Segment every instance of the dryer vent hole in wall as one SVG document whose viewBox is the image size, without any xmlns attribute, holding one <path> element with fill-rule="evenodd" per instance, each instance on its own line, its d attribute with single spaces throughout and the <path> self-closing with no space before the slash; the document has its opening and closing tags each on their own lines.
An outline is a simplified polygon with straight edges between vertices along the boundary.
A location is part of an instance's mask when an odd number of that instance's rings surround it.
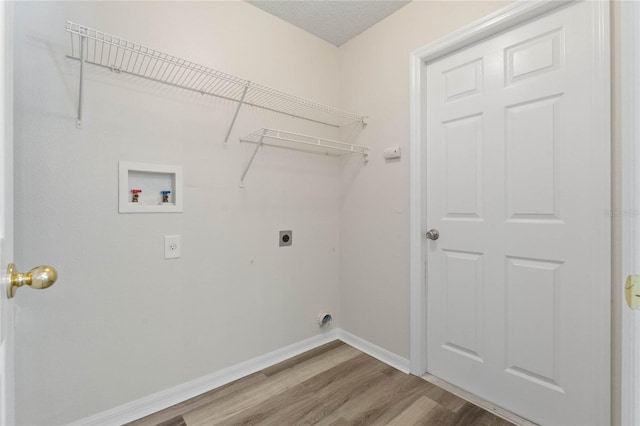
<svg viewBox="0 0 640 426">
<path fill-rule="evenodd" d="M 332 318 L 331 314 L 327 313 L 321 313 L 318 317 L 318 323 L 320 327 L 324 327 L 329 326 L 332 320 Z"/>
</svg>

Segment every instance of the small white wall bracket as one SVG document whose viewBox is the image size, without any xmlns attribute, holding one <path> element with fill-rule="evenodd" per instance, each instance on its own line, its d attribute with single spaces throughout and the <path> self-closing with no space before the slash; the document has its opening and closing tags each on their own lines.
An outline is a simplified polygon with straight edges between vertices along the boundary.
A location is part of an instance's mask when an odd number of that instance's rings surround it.
<svg viewBox="0 0 640 426">
<path fill-rule="evenodd" d="M 234 126 L 239 112 L 242 105 L 243 105 L 244 101 L 250 82 L 244 88 L 242 94 L 235 111 L 229 128 L 226 134 L 224 141 L 224 147 L 226 148 L 228 145 L 228 140 L 230 136 L 232 130 Z"/>
</svg>

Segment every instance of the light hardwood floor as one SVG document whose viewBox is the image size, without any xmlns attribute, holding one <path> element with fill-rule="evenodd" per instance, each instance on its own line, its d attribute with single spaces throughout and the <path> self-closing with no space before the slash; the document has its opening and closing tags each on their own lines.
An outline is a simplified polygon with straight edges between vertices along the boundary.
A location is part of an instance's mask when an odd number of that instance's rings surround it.
<svg viewBox="0 0 640 426">
<path fill-rule="evenodd" d="M 397 425 L 447 425 L 506 426 L 510 423 L 420 378 L 403 373 L 339 341 L 335 341 L 174 406 L 136 421 L 129 425 L 195 426 L 214 425 Z"/>
</svg>

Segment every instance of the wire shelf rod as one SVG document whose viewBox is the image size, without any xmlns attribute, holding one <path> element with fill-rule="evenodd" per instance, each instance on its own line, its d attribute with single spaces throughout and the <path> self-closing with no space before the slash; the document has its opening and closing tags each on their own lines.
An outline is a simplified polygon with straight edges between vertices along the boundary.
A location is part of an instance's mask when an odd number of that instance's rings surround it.
<svg viewBox="0 0 640 426">
<path fill-rule="evenodd" d="M 321 153 L 332 156 L 339 156 L 353 154 L 366 154 L 363 152 L 354 150 L 354 148 L 342 148 L 324 145 L 319 143 L 307 142 L 290 139 L 282 137 L 274 137 L 268 136 L 267 139 L 274 139 L 278 141 L 289 142 L 293 143 L 297 145 L 304 145 L 319 149 L 320 150 L 327 150 Z M 263 141 L 262 144 L 271 146 L 292 149 L 296 149 L 293 147 L 281 146 L 274 143 L 270 144 Z M 244 140 L 241 142 L 258 143 L 253 141 L 248 140 Z M 299 150 L 305 151 L 303 148 Z M 314 153 L 316 152 L 310 151 L 308 151 Z"/>
</svg>

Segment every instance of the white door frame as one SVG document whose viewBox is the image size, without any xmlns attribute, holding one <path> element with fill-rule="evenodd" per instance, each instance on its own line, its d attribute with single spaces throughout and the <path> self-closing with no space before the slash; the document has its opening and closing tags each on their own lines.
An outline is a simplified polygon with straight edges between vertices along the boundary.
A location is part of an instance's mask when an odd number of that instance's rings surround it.
<svg viewBox="0 0 640 426">
<path fill-rule="evenodd" d="M 620 389 L 620 425 L 640 425 L 640 367 L 637 363 L 640 358 L 640 312 L 631 311 L 624 300 L 623 284 L 628 274 L 640 274 L 640 184 L 640 125 L 637 120 L 640 115 L 640 29 L 637 24 L 640 20 L 640 3 L 633 1 L 620 3 L 621 26 L 620 30 L 621 38 L 620 54 L 621 62 L 621 149 L 620 160 L 621 190 L 620 211 L 615 214 L 620 220 L 622 242 L 620 283 L 615 283 L 620 292 L 613 296 L 620 309 L 621 335 L 620 350 L 621 366 Z"/>
<path fill-rule="evenodd" d="M 553 10 L 565 6 L 567 2 L 547 0 L 543 1 L 518 1 L 461 29 L 412 52 L 410 56 L 410 148 L 411 152 L 410 159 L 410 370 L 412 374 L 421 375 L 427 371 L 426 347 L 427 343 L 426 328 L 426 264 L 427 244 L 424 236 L 427 230 L 426 215 L 426 199 L 424 195 L 426 187 L 426 104 L 425 100 L 426 86 L 426 64 L 460 49 L 488 38 L 498 33 L 526 22 Z M 602 114 L 608 120 L 610 116 L 610 82 L 609 69 L 610 65 L 609 2 L 593 2 L 597 8 L 598 18 L 593 29 L 600 67 L 597 71 L 602 77 L 602 86 L 599 91 L 600 99 L 594 99 L 595 105 L 602 105 Z M 606 295 L 610 298 L 610 289 L 605 289 Z M 610 141 L 610 134 L 601 136 Z"/>
</svg>

